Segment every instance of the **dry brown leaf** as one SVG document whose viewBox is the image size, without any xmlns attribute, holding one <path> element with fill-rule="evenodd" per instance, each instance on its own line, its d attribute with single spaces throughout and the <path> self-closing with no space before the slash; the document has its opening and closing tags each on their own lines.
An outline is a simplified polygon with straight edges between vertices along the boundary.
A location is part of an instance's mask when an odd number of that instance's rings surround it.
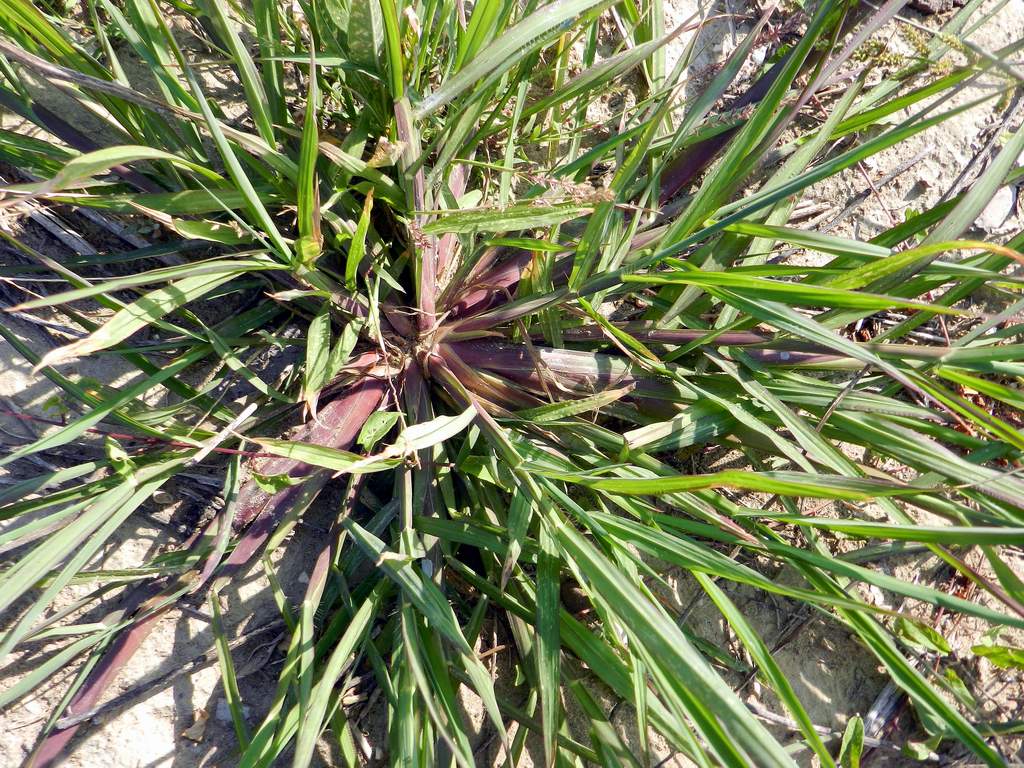
<svg viewBox="0 0 1024 768">
<path fill-rule="evenodd" d="M 198 743 L 203 740 L 207 723 L 210 717 L 208 712 L 204 708 L 200 708 L 194 711 L 194 723 L 182 732 L 182 737 Z"/>
</svg>

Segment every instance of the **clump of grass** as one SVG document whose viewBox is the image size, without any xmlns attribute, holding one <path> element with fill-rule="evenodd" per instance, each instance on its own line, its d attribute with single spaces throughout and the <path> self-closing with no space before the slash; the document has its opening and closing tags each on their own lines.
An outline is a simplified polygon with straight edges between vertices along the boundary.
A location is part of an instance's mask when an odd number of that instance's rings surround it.
<svg viewBox="0 0 1024 768">
<path fill-rule="evenodd" d="M 1020 328 L 963 310 L 961 300 L 984 285 L 1016 303 L 1022 235 L 1003 245 L 959 239 L 999 187 L 1017 180 L 1024 133 L 1013 134 L 968 191 L 862 242 L 793 227 L 790 215 L 804 190 L 963 111 L 947 100 L 985 72 L 998 71 L 1023 42 L 938 75 L 930 67 L 979 16 L 972 1 L 902 69 L 869 88 L 858 51 L 902 6 L 809 2 L 757 79 L 726 99 L 772 16 L 766 12 L 700 94 L 682 104 L 677 87 L 691 51 L 669 72 L 658 0 L 562 0 L 548 4 L 312 0 L 298 4 L 89 0 L 86 38 L 25 0 L 0 6 L 0 101 L 57 139 L 51 143 L 0 130 L 0 157 L 34 177 L 5 189 L 5 207 L 58 204 L 156 221 L 167 245 L 117 256 L 129 268 L 110 280 L 87 277 L 89 258 L 68 266 L 14 242 L 29 262 L 21 276 L 60 278 L 67 288 L 24 299 L 20 313 L 60 307 L 84 334 L 40 357 L 0 322 L 0 333 L 74 403 L 67 423 L 0 460 L 8 466 L 116 425 L 103 459 L 33 476 L 3 490 L 0 509 L 16 557 L 0 576 L 0 598 L 10 613 L 0 654 L 60 632 L 67 640 L 0 696 L 6 708 L 81 655 L 87 658 L 28 763 L 54 765 L 157 620 L 184 600 L 207 592 L 242 765 L 308 764 L 325 728 L 355 761 L 342 693 L 355 675 L 370 675 L 387 705 L 391 762 L 474 765 L 473 744 L 458 705 L 461 686 L 473 688 L 513 762 L 521 755 L 527 728 L 539 732 L 546 763 L 643 764 L 577 678 L 572 657 L 635 712 L 642 746 L 651 728 L 698 765 L 793 765 L 794 757 L 730 688 L 722 662 L 730 652 L 700 643 L 653 595 L 651 557 L 689 572 L 728 622 L 744 653 L 791 718 L 799 743 L 823 765 L 849 764 L 865 742 L 856 720 L 841 743 L 822 737 L 755 627 L 729 596 L 733 584 L 792 599 L 859 638 L 910 702 L 927 737 L 959 741 L 987 766 L 1003 764 L 990 727 L 951 701 L 940 636 L 927 621 L 882 610 L 862 597 L 860 585 L 1003 627 L 1024 628 L 1024 590 L 1002 553 L 1024 542 L 1024 484 L 1016 473 L 1024 438 L 1000 413 L 1019 408 Z M 347 484 L 300 604 L 280 603 L 288 647 L 270 712 L 249 732 L 216 594 L 283 541 L 329 482 Z M 178 551 L 109 578 L 88 571 L 104 544 L 152 495 L 198 462 L 223 473 L 223 501 Z M 872 563 L 891 544 L 931 552 L 987 593 L 999 609 L 888 575 Z M 474 649 L 486 618 L 506 623 L 525 677 L 520 698 L 500 696 Z M 171 12 L 192 14 L 189 42 L 225 58 L 246 110 L 238 119 L 209 97 Z M 637 72 L 647 85 L 607 139 L 589 142 L 586 105 Z M 20 73 L 46 79 L 110 124 L 104 147 L 39 101 Z M 76 358 L 113 353 L 143 373 L 123 392 L 89 389 L 69 375 Z M 66 586 L 90 574 L 99 584 L 78 606 L 110 605 L 103 623 L 58 629 L 46 611 Z M 736 448 L 750 468 L 690 474 L 672 464 L 674 454 L 708 445 Z M 963 331 L 943 347 L 902 342 L 910 331 L 937 318 L 957 318 Z M 269 344 L 296 353 L 296 375 L 272 382 L 251 361 Z M 883 311 L 903 319 L 876 338 L 855 341 L 842 329 Z M 785 246 L 824 254 L 821 267 L 791 267 L 770 257 Z M 151 96 L 133 89 L 121 61 L 144 60 L 156 83 Z M 596 60 L 604 14 L 625 35 L 614 55 Z M 585 625 L 561 603 L 564 584 L 580 592 L 596 621 Z M 212 323 L 203 305 L 245 296 L 243 310 Z M 913 475 L 901 480 L 841 450 L 887 458 Z M 795 121 L 816 93 L 828 92 L 826 119 Z M 805 498 L 843 500 L 835 517 L 806 514 Z M 567 705 L 591 718 L 587 735 L 565 729 Z M 794 580 L 776 581 L 750 565 L 755 559 L 789 569 Z M 110 310 L 101 324 L 78 312 L 85 301 Z M 985 578 L 964 561 L 979 550 L 993 571 Z M 989 410 L 963 394 L 966 386 L 1000 406 Z M 567 71 L 572 46 L 583 50 L 580 72 Z M 586 181 L 596 167 L 611 175 L 600 189 Z M 174 395 L 172 407 L 147 406 L 160 391 Z M 175 261 L 153 269 L 147 259 L 174 251 Z M 283 418 L 303 422 L 284 437 Z"/>
</svg>

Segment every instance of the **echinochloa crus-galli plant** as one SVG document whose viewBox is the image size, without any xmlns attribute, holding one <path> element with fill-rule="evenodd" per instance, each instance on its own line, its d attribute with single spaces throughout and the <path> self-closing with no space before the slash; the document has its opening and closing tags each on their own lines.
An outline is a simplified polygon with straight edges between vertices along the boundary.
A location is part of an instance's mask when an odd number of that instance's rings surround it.
<svg viewBox="0 0 1024 768">
<path fill-rule="evenodd" d="M 652 765 L 650 734 L 698 766 L 846 765 L 882 743 L 853 718 L 844 738 L 815 723 L 737 594 L 761 593 L 846 630 L 885 672 L 915 742 L 1004 765 L 1003 727 L 965 704 L 940 618 L 964 616 L 993 628 L 979 654 L 1022 654 L 998 633 L 1024 629 L 1024 588 L 1007 555 L 1024 544 L 1019 317 L 1023 234 L 1001 244 L 964 238 L 996 191 L 1020 180 L 1024 132 L 1011 133 L 968 186 L 864 241 L 796 227 L 792 211 L 809 188 L 979 105 L 1001 110 L 1019 96 L 1018 44 L 988 52 L 971 42 L 971 31 L 1006 3 L 969 2 L 935 28 L 913 24 L 917 53 L 895 61 L 877 55 L 877 32 L 904 24 L 902 3 L 817 0 L 764 7 L 720 67 L 692 74 L 695 41 L 668 67 L 667 46 L 698 38 L 699 16 L 666 30 L 661 1 L 257 0 L 88 0 L 73 17 L 50 1 L 6 0 L 0 6 L 0 104 L 19 121 L 0 128 L 4 215 L 13 220 L 49 210 L 81 212 L 111 228 L 148 222 L 154 241 L 55 256 L 5 231 L 3 339 L 61 391 L 65 416 L 0 459 L 13 481 L 0 487 L 3 631 L 0 652 L 18 672 L 0 695 L 4 711 L 80 661 L 26 764 L 57 766 L 110 698 L 112 685 L 158 622 L 186 607 L 208 613 L 238 745 L 232 764 L 307 766 L 324 738 L 358 764 L 348 692 L 358 685 L 387 713 L 387 760 L 397 765 L 477 765 L 482 758 L 461 706 L 471 690 L 505 759 L 517 764 L 530 733 L 545 765 Z M 262 563 L 281 610 L 278 688 L 255 724 L 246 721 L 219 592 Z M 219 479 L 221 494 L 200 507 L 179 546 L 118 573 L 102 571 L 103 548 L 140 509 L 198 472 Z M 329 496 L 328 528 L 300 595 L 282 590 L 269 555 Z M 659 592 L 665 567 L 680 570 L 717 610 L 736 643 L 722 647 L 697 636 Z M 984 600 L 894 575 L 877 562 L 891 556 L 935 558 Z M 500 626 L 522 676 L 496 682 L 478 654 L 484 623 Z M 101 354 L 138 371 L 125 389 L 94 386 L 76 375 L 75 361 Z M 48 317 L 72 330 L 46 351 L 25 343 L 16 323 Z M 737 690 L 749 673 L 771 694 L 774 722 Z M 743 468 L 710 470 L 695 460 L 707 448 L 736 450 Z M 590 108 L 627 84 L 636 99 L 599 120 Z M 596 689 L 632 710 L 636 727 L 613 725 Z M 965 301 L 982 289 L 1005 302 L 991 313 Z M 879 316 L 890 320 L 866 336 L 850 329 Z M 983 79 L 990 87 L 972 101 L 953 100 Z M 892 596 L 892 608 L 866 598 L 869 588 Z M 210 95 L 215 81 L 229 83 L 230 99 Z M 87 131 L 76 109 L 103 130 Z"/>
</svg>

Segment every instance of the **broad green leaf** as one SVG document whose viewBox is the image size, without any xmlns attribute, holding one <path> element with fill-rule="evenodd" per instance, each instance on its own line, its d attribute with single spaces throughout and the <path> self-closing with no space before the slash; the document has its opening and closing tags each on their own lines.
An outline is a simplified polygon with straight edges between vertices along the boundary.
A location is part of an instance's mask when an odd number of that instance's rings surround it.
<svg viewBox="0 0 1024 768">
<path fill-rule="evenodd" d="M 207 240 L 225 245 L 239 245 L 252 243 L 253 239 L 235 222 L 225 223 L 197 220 L 188 220 L 178 218 L 171 221 L 169 225 L 179 234 L 186 238 L 193 239 Z"/>
<path fill-rule="evenodd" d="M 305 481 L 305 478 L 300 478 L 292 477 L 286 474 L 266 475 L 254 472 L 251 477 L 257 485 L 268 493 L 275 494 L 287 488 L 292 487 Z"/>
<path fill-rule="evenodd" d="M 321 231 L 321 218 L 319 181 L 316 167 L 318 158 L 319 138 L 318 122 L 319 94 L 315 61 L 311 57 L 308 77 L 309 91 L 306 97 L 306 107 L 299 156 L 297 186 L 297 210 L 299 237 L 297 248 L 301 263 L 307 267 L 312 267 L 321 254 L 323 239 Z"/>
<path fill-rule="evenodd" d="M 34 299 L 15 306 L 11 310 L 24 310 L 67 303 L 102 294 L 148 284 L 166 282 L 185 277 L 265 270 L 281 270 L 286 268 L 257 254 L 250 258 L 246 258 L 240 255 L 236 258 L 225 260 L 216 259 L 163 268 L 121 277 L 113 277 L 82 288 L 50 295 L 44 298 Z"/>
<path fill-rule="evenodd" d="M 115 345 L 167 314 L 199 298 L 232 279 L 250 271 L 247 267 L 236 268 L 230 262 L 213 271 L 192 277 L 185 277 L 171 283 L 166 287 L 152 291 L 121 309 L 98 329 L 85 338 L 68 345 L 51 350 L 40 361 L 37 368 L 62 364 L 74 359 Z"/>
<path fill-rule="evenodd" d="M 303 397 L 310 412 L 315 419 L 320 390 L 328 383 L 331 373 L 329 366 L 331 347 L 331 315 L 329 302 L 323 302 L 308 326 L 306 344 L 306 355 L 304 371 Z"/>
<path fill-rule="evenodd" d="M 659 495 L 711 488 L 733 488 L 774 494 L 828 498 L 865 500 L 879 497 L 922 493 L 933 489 L 880 480 L 819 474 L 813 475 L 796 472 L 751 472 L 735 470 L 724 470 L 716 473 L 652 478 L 607 478 L 590 475 L 555 472 L 538 467 L 535 471 L 552 478 L 582 485 L 597 490 L 620 494 Z"/>
<path fill-rule="evenodd" d="M 557 757 L 557 742 L 556 735 L 561 721 L 561 705 L 559 695 L 561 676 L 559 629 L 560 591 L 560 561 L 556 539 L 550 529 L 550 523 L 543 518 L 540 524 L 536 598 L 537 602 L 536 629 L 534 645 L 540 700 L 545 761 L 547 765 L 554 765 Z"/>
<path fill-rule="evenodd" d="M 864 729 L 862 717 L 854 716 L 848 721 L 840 747 L 839 760 L 841 768 L 860 768 L 864 744 Z"/>
<path fill-rule="evenodd" d="M 229 643 L 222 619 L 219 592 L 215 589 L 210 592 L 208 601 L 212 618 L 211 626 L 213 631 L 217 656 L 221 671 L 222 684 L 231 718 L 240 747 L 243 751 L 249 745 L 249 733 L 244 714 L 243 705 Z"/>
<path fill-rule="evenodd" d="M 839 255 L 851 255 L 875 258 L 884 258 L 892 254 L 890 249 L 857 240 L 818 233 L 810 230 L 803 230 L 782 226 L 740 221 L 729 225 L 724 229 L 731 232 L 786 242 L 824 253 Z"/>
<path fill-rule="evenodd" d="M 386 53 L 386 71 L 389 77 L 391 101 L 397 102 L 403 98 L 405 86 L 405 76 L 403 62 L 403 52 L 398 19 L 399 10 L 395 0 L 378 0 L 381 11 L 384 35 L 384 49 Z"/>
<path fill-rule="evenodd" d="M 378 456 L 374 457 L 365 457 L 346 451 L 302 442 L 267 438 L 251 437 L 265 452 L 343 473 L 363 473 L 378 472 L 395 467 L 401 463 L 401 459 Z"/>
<path fill-rule="evenodd" d="M 340 472 L 353 473 L 366 473 L 383 471 L 400 465 L 403 460 L 453 437 L 464 430 L 475 419 L 476 411 L 471 408 L 456 416 L 439 416 L 430 421 L 409 426 L 400 433 L 394 443 L 375 455 L 364 457 L 347 451 L 296 441 L 254 437 L 250 439 L 257 443 L 267 452 Z"/>
<path fill-rule="evenodd" d="M 1006 669 L 1024 669 L 1024 649 L 995 644 L 979 644 L 971 646 L 971 652 L 976 655 L 985 658 L 994 665 Z"/>
<path fill-rule="evenodd" d="M 729 272 L 693 271 L 676 271 L 628 275 L 622 276 L 625 283 L 641 283 L 655 285 L 671 285 L 676 284 L 706 286 L 728 289 L 740 295 L 750 295 L 767 300 L 787 302 L 786 305 L 853 308 L 876 311 L 896 308 L 926 310 L 942 314 L 958 314 L 957 310 L 891 296 L 876 295 L 859 291 L 849 291 L 829 286 L 779 281 Z"/>
<path fill-rule="evenodd" d="M 385 455 L 411 455 L 421 450 L 432 447 L 457 435 L 469 426 L 476 419 L 476 408 L 468 408 L 456 416 L 438 416 L 429 421 L 408 426 L 400 433 L 394 444 L 383 451 Z"/>
<path fill-rule="evenodd" d="M 371 450 L 394 426 L 399 420 L 400 414 L 393 411 L 377 411 L 369 417 L 357 437 L 357 444 L 367 450 Z"/>
<path fill-rule="evenodd" d="M 614 389 L 610 389 L 594 395 L 577 399 L 573 399 L 519 411 L 514 414 L 515 419 L 536 423 L 548 423 L 557 421 L 581 414 L 596 411 L 600 411 L 603 407 L 619 400 L 633 391 L 634 387 L 630 386 Z"/>
<path fill-rule="evenodd" d="M 576 203 L 549 203 L 539 200 L 534 203 L 517 204 L 503 210 L 495 208 L 442 212 L 436 220 L 424 226 L 423 231 L 428 234 L 441 234 L 446 233 L 471 234 L 481 232 L 511 232 L 560 224 L 583 216 L 592 211 L 594 207 L 580 205 Z"/>
<path fill-rule="evenodd" d="M 370 223 L 371 212 L 373 205 L 373 189 L 367 193 L 359 220 L 352 236 L 346 261 L 345 274 L 345 286 L 350 290 L 356 290 L 356 278 L 366 252 L 366 239 Z"/>
<path fill-rule="evenodd" d="M 899 617 L 896 621 L 894 626 L 896 633 L 900 640 L 908 645 L 921 649 L 935 652 L 941 655 L 948 655 L 951 649 L 945 638 L 932 627 L 923 622 L 912 620 L 906 617 Z"/>
<path fill-rule="evenodd" d="M 185 169 L 190 170 L 215 183 L 223 180 L 220 175 L 203 166 L 183 159 L 171 153 L 150 147 L 125 145 L 97 150 L 79 156 L 67 162 L 58 174 L 47 181 L 15 187 L 15 190 L 34 195 L 46 195 L 64 190 L 94 176 L 106 173 L 116 166 L 148 160 L 165 160 Z"/>
</svg>

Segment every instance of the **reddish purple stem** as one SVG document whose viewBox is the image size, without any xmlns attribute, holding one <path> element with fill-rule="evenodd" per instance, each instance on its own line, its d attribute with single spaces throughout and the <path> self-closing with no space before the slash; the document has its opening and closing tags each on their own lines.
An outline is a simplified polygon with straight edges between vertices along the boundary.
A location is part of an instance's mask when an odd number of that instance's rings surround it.
<svg viewBox="0 0 1024 768">
<path fill-rule="evenodd" d="M 287 475 L 294 478 L 305 478 L 303 482 L 269 495 L 251 479 L 240 487 L 234 524 L 236 530 L 245 529 L 245 533 L 222 566 L 221 573 L 227 576 L 241 570 L 259 550 L 287 512 L 297 504 L 309 504 L 332 477 L 333 472 L 291 459 L 280 457 L 268 461 L 257 469 L 263 475 Z M 379 406 L 388 391 L 386 380 L 369 377 L 348 389 L 343 396 L 321 408 L 316 419 L 303 425 L 291 438 L 293 442 L 303 442 L 343 450 L 351 446 L 366 420 Z"/>
<path fill-rule="evenodd" d="M 543 391 L 538 366 L 560 386 L 582 395 L 588 395 L 610 388 L 632 385 L 636 388 L 630 396 L 634 399 L 676 400 L 679 392 L 661 377 L 653 376 L 635 368 L 624 359 L 600 353 L 543 347 L 534 348 L 540 360 L 534 360 L 524 345 L 516 345 L 488 340 L 473 340 L 445 344 L 468 368 L 487 370 L 535 391 Z"/>
<path fill-rule="evenodd" d="M 532 263 L 534 253 L 524 250 L 514 250 L 511 257 L 482 272 L 472 282 L 472 287 L 458 295 L 449 312 L 449 317 L 453 319 L 463 318 L 484 312 L 507 301 L 522 278 L 524 270 Z M 557 257 L 552 269 L 552 281 L 556 284 L 564 282 L 571 271 L 573 260 L 571 254 L 562 254 Z"/>
</svg>

